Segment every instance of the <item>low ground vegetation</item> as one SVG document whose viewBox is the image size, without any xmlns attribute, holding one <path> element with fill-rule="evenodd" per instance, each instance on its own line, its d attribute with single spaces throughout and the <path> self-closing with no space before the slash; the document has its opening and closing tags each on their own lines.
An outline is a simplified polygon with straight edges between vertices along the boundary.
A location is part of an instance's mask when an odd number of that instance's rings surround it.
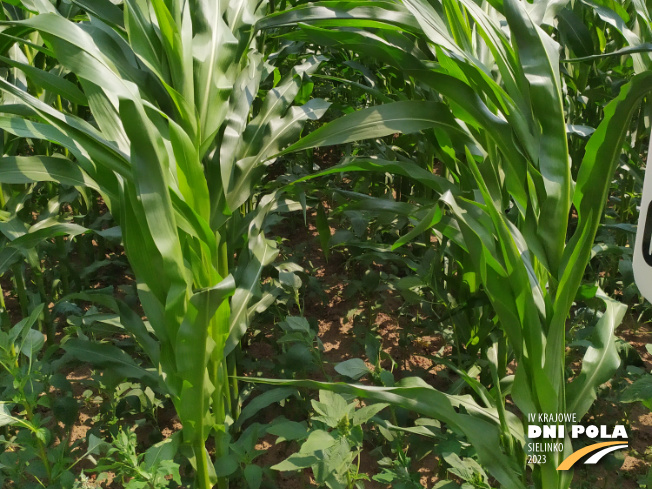
<svg viewBox="0 0 652 489">
<path fill-rule="evenodd" d="M 0 486 L 24 489 L 302 488 L 535 488 L 652 487 L 652 332 L 652 310 L 634 283 L 632 257 L 650 134 L 652 78 L 652 30 L 650 1 L 401 0 L 325 2 L 225 0 L 11 0 L 0 4 L 0 288 Z M 529 457 L 525 427 L 529 415 L 568 412 L 590 424 L 625 425 L 631 443 L 595 466 L 557 472 L 558 463 L 582 443 L 565 439 L 565 452 L 548 451 L 537 464 Z"/>
</svg>

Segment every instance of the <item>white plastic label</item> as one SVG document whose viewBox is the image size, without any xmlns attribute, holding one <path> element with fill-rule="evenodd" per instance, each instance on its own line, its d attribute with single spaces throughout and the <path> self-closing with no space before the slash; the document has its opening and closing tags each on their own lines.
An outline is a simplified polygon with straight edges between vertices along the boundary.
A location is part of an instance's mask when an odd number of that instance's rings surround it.
<svg viewBox="0 0 652 489">
<path fill-rule="evenodd" d="M 636 237 L 635 242 L 633 263 L 634 277 L 640 292 L 648 301 L 652 302 L 652 137 L 651 137 L 645 173 Z"/>
</svg>

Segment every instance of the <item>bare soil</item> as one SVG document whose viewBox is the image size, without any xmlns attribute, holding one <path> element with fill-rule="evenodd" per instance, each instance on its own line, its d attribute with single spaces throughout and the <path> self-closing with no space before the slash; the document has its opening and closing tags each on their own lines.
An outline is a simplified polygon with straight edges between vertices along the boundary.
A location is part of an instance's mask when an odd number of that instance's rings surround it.
<svg viewBox="0 0 652 489">
<path fill-rule="evenodd" d="M 431 335 L 414 338 L 406 346 L 404 338 L 411 338 L 405 332 L 409 327 L 406 319 L 397 313 L 399 301 L 388 292 L 380 300 L 381 305 L 369 316 L 366 302 L 358 297 L 347 298 L 346 289 L 349 281 L 356 273 L 355 267 L 348 267 L 345 252 L 332 252 L 328 261 L 319 246 L 314 213 L 308 213 L 308 233 L 301 224 L 285 235 L 294 250 L 301 250 L 301 256 L 295 257 L 308 273 L 318 279 L 324 293 L 320 296 L 305 295 L 302 314 L 317 319 L 319 336 L 324 346 L 323 356 L 326 376 L 330 378 L 338 378 L 333 365 L 350 358 L 361 357 L 373 368 L 364 353 L 364 348 L 355 332 L 356 317 L 366 314 L 367 327 L 381 337 L 383 350 L 397 362 L 394 372 L 397 379 L 407 376 L 419 376 L 435 387 L 444 388 L 450 384 L 450 376 L 439 374 L 445 369 L 430 359 L 443 349 L 443 357 L 449 356 L 453 352 L 441 336 Z M 614 470 L 599 466 L 588 469 L 583 467 L 575 471 L 573 488 L 612 487 L 617 483 L 622 489 L 634 489 L 639 487 L 637 480 L 648 472 L 652 455 L 652 414 L 639 404 L 625 405 L 600 399 L 592 410 L 592 421 L 613 425 L 616 420 L 627 424 L 630 437 L 630 447 L 620 467 Z M 652 343 L 652 331 L 648 325 L 639 325 L 629 317 L 618 331 L 619 336 L 632 345 L 641 357 L 647 372 L 652 371 L 652 356 L 646 351 L 646 345 Z M 276 354 L 274 342 L 279 333 L 272 325 L 256 325 L 262 333 L 251 340 L 245 350 L 245 355 L 261 362 L 274 360 Z M 266 451 L 254 461 L 265 469 L 283 460 L 298 449 L 297 443 L 277 443 L 274 436 L 268 435 L 259 441 L 255 448 Z M 78 419 L 73 428 L 71 442 L 85 439 L 100 409 L 99 405 L 83 401 Z M 298 473 L 271 472 L 280 489 L 296 489 L 317 486 L 309 469 Z M 432 454 L 415 461 L 412 468 L 420 476 L 421 484 L 428 489 L 432 488 L 438 482 L 439 460 Z M 170 404 L 156 413 L 162 437 L 167 437 L 182 427 Z M 66 377 L 72 383 L 75 397 L 80 400 L 93 373 L 90 368 L 83 366 L 71 370 Z M 364 449 L 361 459 L 361 471 L 371 476 L 379 472 L 377 459 Z M 10 292 L 11 284 L 2 283 L 6 303 L 11 314 L 21 317 L 17 300 Z M 276 406 L 269 406 L 261 422 L 268 422 L 280 413 L 288 417 L 288 411 Z M 150 423 L 147 428 L 138 428 L 139 442 L 145 447 L 152 428 Z M 107 489 L 118 489 L 122 487 L 118 481 L 110 479 L 100 485 Z M 390 488 L 371 480 L 364 485 L 370 489 Z M 131 277 L 123 276 L 115 280 L 115 285 L 132 283 Z M 91 462 L 78 463 L 79 470 L 92 468 Z M 327 380 L 321 372 L 310 374 L 313 379 Z M 392 368 L 389 360 L 384 360 L 382 366 L 387 370 Z"/>
</svg>

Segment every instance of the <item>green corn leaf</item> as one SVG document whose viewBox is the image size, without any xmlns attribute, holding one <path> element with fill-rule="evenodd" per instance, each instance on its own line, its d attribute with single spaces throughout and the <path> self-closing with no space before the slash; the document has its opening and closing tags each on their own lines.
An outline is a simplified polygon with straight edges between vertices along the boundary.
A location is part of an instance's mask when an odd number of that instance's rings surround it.
<svg viewBox="0 0 652 489">
<path fill-rule="evenodd" d="M 233 277 L 229 275 L 215 286 L 195 292 L 191 297 L 184 317 L 176 336 L 175 347 L 176 369 L 183 382 L 179 398 L 175 404 L 181 421 L 184 426 L 184 436 L 189 440 L 199 440 L 203 443 L 208 433 L 205 426 L 210 397 L 214 388 L 208 381 L 206 370 L 210 356 L 214 348 L 218 346 L 218 351 L 223 350 L 223 345 L 212 345 L 209 341 L 209 326 L 223 301 L 234 293 L 235 285 Z M 222 334 L 222 341 L 226 341 L 228 331 Z"/>
<path fill-rule="evenodd" d="M 330 251 L 330 245 L 331 233 L 326 213 L 324 207 L 321 202 L 320 202 L 317 208 L 316 219 L 316 227 L 319 234 L 319 239 L 321 248 L 325 258 L 327 262 L 329 257 Z"/>
<path fill-rule="evenodd" d="M 257 27 L 261 29 L 268 29 L 295 25 L 299 23 L 311 23 L 322 26 L 335 26 L 340 27 L 350 25 L 357 28 L 372 27 L 385 27 L 389 26 L 393 29 L 411 31 L 417 30 L 418 26 L 413 17 L 409 15 L 401 5 L 397 3 L 378 1 L 361 1 L 324 1 L 300 6 L 268 16 L 258 22 Z"/>
<path fill-rule="evenodd" d="M 6 247 L 0 251 L 0 273 L 3 273 L 10 269 L 13 264 L 21 257 L 20 251 L 14 248 Z"/>
<path fill-rule="evenodd" d="M 120 317 L 121 324 L 132 334 L 144 351 L 152 361 L 154 365 L 158 364 L 160 359 L 160 345 L 149 333 L 145 324 L 138 314 L 137 314 L 123 302 L 120 300 L 117 304 Z"/>
<path fill-rule="evenodd" d="M 615 330 L 622 320 L 627 309 L 626 305 L 611 299 L 601 291 L 596 295 L 606 303 L 606 310 L 596 325 L 593 340 L 593 346 L 589 347 L 583 358 L 581 373 L 567 386 L 567 406 L 568 412 L 577 413 L 577 419 L 581 419 L 587 412 L 597 397 L 597 388 L 611 378 L 621 362 L 617 351 Z"/>
<path fill-rule="evenodd" d="M 120 95 L 127 96 L 136 93 L 136 88 L 130 80 L 121 78 L 114 70 L 103 53 L 110 54 L 110 52 L 97 43 L 93 36 L 84 29 L 82 24 L 73 23 L 58 15 L 52 14 L 41 14 L 22 21 L 7 21 L 6 24 L 26 27 L 38 30 L 41 34 L 47 38 L 60 62 L 78 76 Z M 136 80 L 142 79 L 142 73 L 139 77 L 135 64 L 130 64 L 126 57 L 112 59 L 124 73 L 131 75 L 131 79 Z"/>
<path fill-rule="evenodd" d="M 521 3 L 516 0 L 504 1 L 506 15 L 523 68 L 523 72 L 529 83 L 533 113 L 539 123 L 541 133 L 534 136 L 539 143 L 538 168 L 543 178 L 546 192 L 539 217 L 546 225 L 540 226 L 538 234 L 544 244 L 548 263 L 554 270 L 558 267 L 565 244 L 566 232 L 571 201 L 570 192 L 571 178 L 559 70 L 558 45 L 529 19 Z"/>
<path fill-rule="evenodd" d="M 610 2 L 610 5 L 613 9 L 606 6 L 600 2 L 595 2 L 591 0 L 582 0 L 583 3 L 591 7 L 600 19 L 613 27 L 621 33 L 627 41 L 630 46 L 636 46 L 641 44 L 641 39 L 638 34 L 628 27 L 629 16 L 626 10 L 616 2 Z M 634 64 L 636 73 L 641 73 L 649 69 L 652 64 L 652 59 L 649 54 L 644 56 L 634 55 Z"/>
<path fill-rule="evenodd" d="M 593 241 L 597 232 L 609 189 L 610 179 L 603 176 L 614 174 L 631 119 L 642 98 L 652 91 L 652 73 L 645 73 L 636 76 L 622 88 L 618 96 L 605 109 L 604 119 L 589 140 L 576 183 L 573 202 L 578 214 L 577 229 L 566 246 L 559 271 L 559 285 L 555 300 L 556 310 L 550 326 L 550 333 L 555 340 L 548 343 L 546 359 L 555 365 L 563 364 L 563 340 L 564 336 L 561 332 L 565 327 L 565 322 L 576 292 L 579 287 L 592 250 Z"/>
<path fill-rule="evenodd" d="M 26 339 L 29 332 L 42 314 L 46 304 L 41 303 L 34 308 L 27 317 L 24 318 L 20 321 L 10 330 L 9 335 L 10 340 L 16 342 L 20 341 L 22 343 Z M 17 345 L 18 352 L 22 349 L 21 345 Z"/>
<path fill-rule="evenodd" d="M 295 180 L 293 184 L 299 183 L 323 176 L 339 173 L 356 172 L 372 172 L 389 173 L 412 178 L 420 184 L 441 194 L 447 191 L 456 191 L 455 186 L 441 176 L 435 175 L 416 164 L 412 162 L 402 162 L 390 161 L 373 158 L 356 158 L 346 160 L 339 164 L 325 170 Z"/>
<path fill-rule="evenodd" d="M 272 404 L 286 399 L 296 393 L 296 389 L 292 387 L 279 387 L 267 391 L 257 396 L 249 403 L 244 407 L 239 417 L 236 425 L 240 426 L 248 419 L 249 419 L 262 409 Z"/>
<path fill-rule="evenodd" d="M 125 177 L 129 175 L 128 163 L 124 154 L 119 151 L 116 145 L 108 141 L 93 127 L 88 123 L 77 117 L 62 113 L 50 107 L 46 104 L 0 78 L 0 90 L 18 97 L 22 102 L 55 128 L 66 137 L 66 143 L 71 142 L 69 149 L 76 150 L 76 144 L 82 147 L 97 161 Z M 11 113 L 11 107 L 4 106 L 2 111 Z"/>
<path fill-rule="evenodd" d="M 171 200 L 169 194 L 166 175 L 168 170 L 168 154 L 161 137 L 155 130 L 147 119 L 143 109 L 130 100 L 124 100 L 120 101 L 120 115 L 124 122 L 126 132 L 131 142 L 131 158 L 139 200 L 143 208 L 145 220 L 153 240 L 159 250 L 164 261 L 166 274 L 179 281 L 183 280 L 183 262 L 182 253 L 180 248 Z"/>
<path fill-rule="evenodd" d="M 640 53 L 644 52 L 648 53 L 652 52 L 652 42 L 645 43 L 633 46 L 629 46 L 607 53 L 567 59 L 563 62 L 574 63 L 596 60 L 599 59 L 613 57 L 619 57 L 624 55 Z"/>
<path fill-rule="evenodd" d="M 434 102 L 404 101 L 366 108 L 344 116 L 321 127 L 280 153 L 283 154 L 315 147 L 346 143 L 359 140 L 382 137 L 397 133 L 410 133 L 434 127 L 440 127 L 455 134 L 464 135 L 444 104 Z"/>
<path fill-rule="evenodd" d="M 273 262 L 279 251 L 267 241 L 262 233 L 249 235 L 249 244 L 252 249 L 248 256 L 248 261 L 243 261 L 236 273 L 236 280 L 237 286 L 231 302 L 230 328 L 224 351 L 227 355 L 235 348 L 245 333 L 250 321 L 251 315 L 256 309 L 250 310 L 249 305 L 259 289 L 259 281 L 263 268 Z"/>
<path fill-rule="evenodd" d="M 27 156 L 6 156 L 0 159 L 0 183 L 21 184 L 45 181 L 57 182 L 67 185 L 88 187 L 100 191 L 101 187 L 73 162 L 63 157 Z"/>
<path fill-rule="evenodd" d="M 55 94 L 60 95 L 74 103 L 79 105 L 86 106 L 87 102 L 85 95 L 72 83 L 61 77 L 49 72 L 41 70 L 26 63 L 24 63 L 0 55 L 0 61 L 17 68 L 24 72 L 39 87 L 50 91 Z"/>
<path fill-rule="evenodd" d="M 61 346 L 66 352 L 68 357 L 78 361 L 90 364 L 103 369 L 109 369 L 126 378 L 138 379 L 150 385 L 158 385 L 158 376 L 138 365 L 125 351 L 110 344 L 93 342 L 76 338 L 72 338 Z"/>
<path fill-rule="evenodd" d="M 440 206 L 436 205 L 432 205 L 422 219 L 421 217 L 419 220 L 409 232 L 402 236 L 393 244 L 391 249 L 393 251 L 407 243 L 421 234 L 431 229 L 440 222 L 443 215 Z"/>
<path fill-rule="evenodd" d="M 123 15 L 121 9 L 109 0 L 72 0 L 73 3 L 77 5 L 88 13 L 102 20 L 119 28 L 124 28 Z"/>
<path fill-rule="evenodd" d="M 170 138 L 178 170 L 177 175 L 179 189 L 185 200 L 192 209 L 207 222 L 210 220 L 210 205 L 209 192 L 204 175 L 202 166 L 196 149 L 189 137 L 177 124 L 170 122 Z"/>
<path fill-rule="evenodd" d="M 582 19 L 572 10 L 568 8 L 561 10 L 557 18 L 559 22 L 558 29 L 572 50 L 576 57 L 581 58 L 590 58 L 594 53 L 594 48 L 589 29 L 582 21 Z"/>
<path fill-rule="evenodd" d="M 98 191 L 103 197 L 109 207 L 117 202 L 117 188 L 118 184 L 115 175 L 103 168 L 97 166 L 91 161 L 90 156 L 82 147 L 78 146 L 78 142 L 52 125 L 32 122 L 22 118 L 11 115 L 0 116 L 0 128 L 10 133 L 20 137 L 39 139 L 52 141 L 66 148 L 75 156 L 76 162 L 85 173 L 89 175 L 88 186 Z M 33 176 L 42 175 L 43 181 L 50 181 L 46 174 L 50 172 L 50 165 L 43 169 L 39 164 L 30 162 L 25 169 L 20 163 L 23 157 L 19 157 L 15 164 L 20 166 L 19 172 L 25 174 L 25 180 L 29 180 L 30 172 L 29 168 L 32 164 L 37 172 Z M 77 178 L 69 183 L 61 180 L 61 183 L 76 185 Z M 102 181 L 102 186 L 95 184 L 96 180 Z M 52 162 L 53 168 L 57 169 L 57 162 Z M 9 170 L 12 165 L 7 165 Z"/>
<path fill-rule="evenodd" d="M 149 9 L 141 7 L 143 1 L 133 0 L 125 0 L 124 15 L 125 22 L 125 27 L 128 34 L 130 44 L 134 52 L 160 78 L 169 80 L 168 72 L 163 61 L 163 49 L 161 41 L 156 32 L 155 26 L 150 17 Z"/>
<path fill-rule="evenodd" d="M 231 184 L 226 190 L 227 205 L 232 209 L 237 208 L 250 198 L 255 183 L 260 177 L 265 168 L 260 165 L 273 155 L 278 154 L 287 143 L 295 140 L 306 120 L 319 120 L 331 104 L 319 99 L 312 99 L 301 107 L 292 106 L 284 117 L 273 119 L 269 121 L 260 121 L 267 133 L 264 138 L 260 141 L 261 145 L 256 155 L 238 160 L 234 167 L 234 173 L 230 180 Z M 255 119 L 249 126 L 257 126 Z M 244 140 L 249 136 L 245 131 Z"/>
<path fill-rule="evenodd" d="M 238 42 L 222 17 L 222 2 L 217 2 L 210 0 L 197 0 L 194 5 L 192 50 L 194 73 L 194 94 L 195 104 L 199 111 L 199 125 L 202 129 L 202 134 L 200 139 L 202 148 L 212 141 L 227 114 L 228 101 L 236 73 L 232 61 L 237 58 L 236 54 L 238 46 Z M 202 157 L 205 151 L 200 151 Z"/>
<path fill-rule="evenodd" d="M 58 236 L 76 236 L 89 231 L 89 229 L 73 223 L 65 223 L 54 220 L 44 220 L 30 227 L 28 232 L 10 241 L 8 245 L 16 248 L 22 251 L 36 246 L 47 239 Z"/>
</svg>

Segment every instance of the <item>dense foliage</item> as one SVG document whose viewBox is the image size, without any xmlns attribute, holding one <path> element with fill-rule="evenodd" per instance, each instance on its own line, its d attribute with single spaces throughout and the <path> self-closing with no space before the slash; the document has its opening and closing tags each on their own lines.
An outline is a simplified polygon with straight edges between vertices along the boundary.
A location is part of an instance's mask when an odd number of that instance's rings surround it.
<svg viewBox="0 0 652 489">
<path fill-rule="evenodd" d="M 629 337 L 644 331 L 651 311 L 633 283 L 632 254 L 650 133 L 652 78 L 652 10 L 649 1 L 397 0 L 376 1 L 138 0 L 15 0 L 2 2 L 0 26 L 0 126 L 3 156 L 0 160 L 0 366 L 0 478 L 4 487 L 37 488 L 289 487 L 298 481 L 332 489 L 361 487 L 490 487 L 550 489 L 591 486 L 595 480 L 556 467 L 579 446 L 566 435 L 563 452 L 550 450 L 535 464 L 528 455 L 527 417 L 561 412 L 595 420 L 608 403 L 630 428 L 632 407 L 652 409 L 652 384 L 645 370 L 646 340 L 629 343 L 617 335 L 624 317 Z M 616 476 L 647 488 L 646 460 L 641 471 Z M 417 468 L 428 459 L 438 467 L 423 478 Z M 325 330 L 327 316 L 339 325 L 334 337 Z"/>
</svg>

